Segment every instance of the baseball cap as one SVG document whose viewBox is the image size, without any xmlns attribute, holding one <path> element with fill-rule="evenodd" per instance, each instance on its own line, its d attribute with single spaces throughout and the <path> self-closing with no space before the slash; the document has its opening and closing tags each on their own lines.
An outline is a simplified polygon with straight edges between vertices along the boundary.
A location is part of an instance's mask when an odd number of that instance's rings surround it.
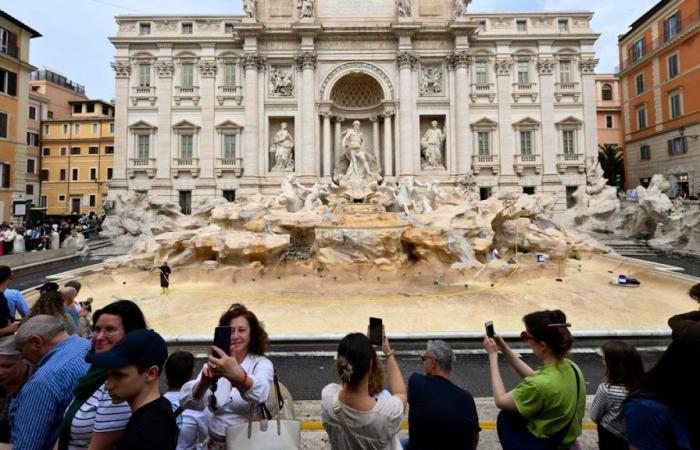
<svg viewBox="0 0 700 450">
<path fill-rule="evenodd" d="M 35 289 L 41 292 L 41 293 L 51 291 L 56 291 L 59 289 L 59 285 L 57 283 L 53 282 L 47 282 L 42 285 L 39 287 Z"/>
<path fill-rule="evenodd" d="M 113 369 L 122 367 L 133 364 L 142 364 L 148 366 L 155 366 L 162 367 L 166 360 L 168 355 L 167 345 L 161 336 L 157 333 L 151 330 L 143 329 L 138 329 L 129 333 L 109 351 L 100 353 L 91 353 L 86 356 L 86 360 L 91 363 L 96 367 L 107 369 Z"/>
<path fill-rule="evenodd" d="M 0 356 L 16 356 L 22 354 L 16 349 L 15 337 L 14 335 L 11 335 L 0 338 Z"/>
</svg>

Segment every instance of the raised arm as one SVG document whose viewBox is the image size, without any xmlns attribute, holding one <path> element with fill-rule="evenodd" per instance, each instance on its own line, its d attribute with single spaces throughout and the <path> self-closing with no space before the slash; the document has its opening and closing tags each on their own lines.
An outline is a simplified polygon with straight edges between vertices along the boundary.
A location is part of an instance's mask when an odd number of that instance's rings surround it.
<svg viewBox="0 0 700 450">
<path fill-rule="evenodd" d="M 497 347 L 505 356 L 507 361 L 522 378 L 526 378 L 535 374 L 535 371 L 523 361 L 510 348 L 505 342 L 501 336 L 495 335 L 493 339 L 496 343 Z"/>
</svg>

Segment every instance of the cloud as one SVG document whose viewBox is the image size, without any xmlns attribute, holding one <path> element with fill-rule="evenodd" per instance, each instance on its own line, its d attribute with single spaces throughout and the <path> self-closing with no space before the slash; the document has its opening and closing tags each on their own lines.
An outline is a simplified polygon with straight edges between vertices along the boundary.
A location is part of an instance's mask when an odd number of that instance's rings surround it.
<svg viewBox="0 0 700 450">
<path fill-rule="evenodd" d="M 39 68 L 48 67 L 85 86 L 90 97 L 109 100 L 113 97 L 114 81 L 110 66 L 115 50 L 107 38 L 116 34 L 115 15 L 138 14 L 241 14 L 241 1 L 221 0 L 72 0 L 60 3 L 55 0 L 30 0 L 26 1 L 5 2 L 0 8 L 41 32 L 44 37 L 32 40 L 30 62 Z M 585 10 L 594 12 L 592 26 L 594 31 L 602 34 L 595 48 L 600 59 L 599 72 L 612 72 L 618 64 L 617 36 L 627 31 L 629 24 L 655 4 L 657 0 L 532 0 L 527 2 L 520 0 L 474 0 L 470 7 L 471 12 L 498 11 L 544 11 Z"/>
</svg>

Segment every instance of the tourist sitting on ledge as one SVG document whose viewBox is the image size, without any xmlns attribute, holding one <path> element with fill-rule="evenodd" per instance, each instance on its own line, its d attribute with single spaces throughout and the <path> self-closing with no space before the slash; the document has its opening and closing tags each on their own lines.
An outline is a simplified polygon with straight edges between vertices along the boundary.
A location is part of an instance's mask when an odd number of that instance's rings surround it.
<svg viewBox="0 0 700 450">
<path fill-rule="evenodd" d="M 398 437 L 407 400 L 405 383 L 385 333 L 383 333 L 382 349 L 387 361 L 387 367 L 393 395 L 388 397 L 382 396 L 375 398 L 370 394 L 369 381 L 376 353 L 367 336 L 360 333 L 352 333 L 344 337 L 339 344 L 336 365 L 342 385 L 330 384 L 323 389 L 321 395 L 322 418 L 324 427 L 329 437 L 329 442 L 332 450 L 347 450 L 362 449 L 373 450 L 400 449 L 401 445 Z"/>
<path fill-rule="evenodd" d="M 630 447 L 636 450 L 665 450 L 678 449 L 691 450 L 700 448 L 700 411 L 698 407 L 700 399 L 700 334 L 691 332 L 676 337 L 655 366 L 644 377 L 637 388 L 623 404 L 627 436 Z"/>
<path fill-rule="evenodd" d="M 580 368 L 565 356 L 572 346 L 573 341 L 565 315 L 561 310 L 547 310 L 527 314 L 523 319 L 526 330 L 521 333 L 521 337 L 533 351 L 542 364 L 536 372 L 512 351 L 500 336 L 485 337 L 484 342 L 489 358 L 493 396 L 497 407 L 501 409 L 497 421 L 497 431 L 503 450 L 529 448 L 557 448 L 563 446 L 577 448 L 576 439 L 582 432 L 582 422 L 585 411 L 586 389 L 584 378 Z M 511 391 L 506 393 L 498 363 L 498 351 L 502 352 L 510 364 L 524 380 Z"/>
<path fill-rule="evenodd" d="M 700 332 L 700 310 L 696 310 L 671 317 L 668 321 L 668 325 L 672 329 L 674 338 L 675 338 L 681 335 L 693 332 Z M 689 291 L 689 296 L 700 303 L 700 284 L 695 284 Z"/>
<path fill-rule="evenodd" d="M 441 340 L 429 340 L 425 354 L 421 357 L 425 374 L 414 373 L 410 378 L 408 384 L 409 422 L 409 440 L 402 442 L 404 449 L 417 450 L 429 450 L 433 449 L 452 450 L 476 449 L 479 441 L 479 423 L 475 403 L 471 393 L 459 387 L 450 381 L 450 375 L 455 358 L 453 351 L 447 343 Z"/>
</svg>

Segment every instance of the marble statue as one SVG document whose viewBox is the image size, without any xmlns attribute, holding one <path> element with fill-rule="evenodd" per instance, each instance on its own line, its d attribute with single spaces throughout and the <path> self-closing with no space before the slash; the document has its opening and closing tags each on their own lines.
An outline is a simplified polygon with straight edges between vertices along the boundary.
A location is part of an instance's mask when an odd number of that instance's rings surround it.
<svg viewBox="0 0 700 450">
<path fill-rule="evenodd" d="M 398 16 L 401 18 L 406 18 L 411 17 L 411 0 L 396 0 L 396 7 L 398 12 Z"/>
<path fill-rule="evenodd" d="M 355 201 L 363 201 L 375 194 L 382 179 L 381 170 L 374 154 L 367 149 L 366 141 L 360 127 L 360 121 L 354 121 L 352 126 L 341 133 L 342 140 L 341 144 L 345 150 L 338 161 L 333 172 L 333 181 L 339 187 L 335 188 L 340 195 Z"/>
<path fill-rule="evenodd" d="M 287 129 L 287 122 L 282 122 L 279 129 L 274 136 L 269 151 L 274 161 L 273 170 L 288 170 L 294 168 L 294 155 L 293 151 L 294 147 L 294 139 Z"/>
<path fill-rule="evenodd" d="M 454 11 L 455 17 L 459 18 L 460 17 L 466 17 L 467 13 L 467 9 L 469 5 L 471 2 L 471 0 L 455 0 L 455 6 Z"/>
<path fill-rule="evenodd" d="M 421 164 L 423 169 L 445 168 L 442 159 L 442 149 L 446 136 L 444 129 L 440 130 L 438 121 L 431 121 L 431 129 L 428 129 L 421 140 L 422 158 Z"/>
<path fill-rule="evenodd" d="M 294 88 L 293 77 L 291 70 L 284 71 L 279 67 L 274 67 L 271 72 L 269 77 L 270 93 L 277 96 L 292 96 Z"/>
<path fill-rule="evenodd" d="M 257 0 L 243 0 L 243 8 L 245 17 L 255 19 L 257 14 L 257 6 L 256 4 Z"/>
<path fill-rule="evenodd" d="M 323 200 L 327 198 L 330 194 L 328 183 L 315 183 L 311 188 L 307 188 L 297 182 L 297 186 L 303 191 L 307 193 L 304 199 L 304 204 L 303 211 L 312 211 L 318 207 L 323 206 L 324 202 Z"/>
<path fill-rule="evenodd" d="M 439 66 L 424 66 L 421 74 L 420 93 L 423 95 L 429 95 L 440 94 L 443 92 L 442 73 L 442 68 Z"/>
<path fill-rule="evenodd" d="M 300 11 L 300 18 L 312 18 L 313 16 L 314 4 L 314 0 L 298 0 L 298 7 Z"/>
<path fill-rule="evenodd" d="M 396 197 L 396 203 L 404 212 L 408 216 L 411 210 L 416 211 L 416 191 L 415 187 L 417 182 L 413 176 L 407 176 L 400 180 Z"/>
<path fill-rule="evenodd" d="M 273 200 L 272 205 L 276 204 L 285 207 L 288 212 L 297 212 L 303 209 L 304 202 L 301 195 L 297 194 L 297 189 L 300 185 L 298 182 L 295 174 L 289 174 L 283 181 L 281 184 L 281 193 Z"/>
<path fill-rule="evenodd" d="M 342 145 L 345 150 L 345 154 L 349 162 L 348 166 L 343 178 L 353 178 L 362 179 L 369 178 L 378 179 L 371 169 L 368 158 L 369 153 L 366 148 L 366 144 L 364 136 L 361 130 L 359 121 L 353 121 L 353 128 L 349 128 L 342 133 Z"/>
</svg>

